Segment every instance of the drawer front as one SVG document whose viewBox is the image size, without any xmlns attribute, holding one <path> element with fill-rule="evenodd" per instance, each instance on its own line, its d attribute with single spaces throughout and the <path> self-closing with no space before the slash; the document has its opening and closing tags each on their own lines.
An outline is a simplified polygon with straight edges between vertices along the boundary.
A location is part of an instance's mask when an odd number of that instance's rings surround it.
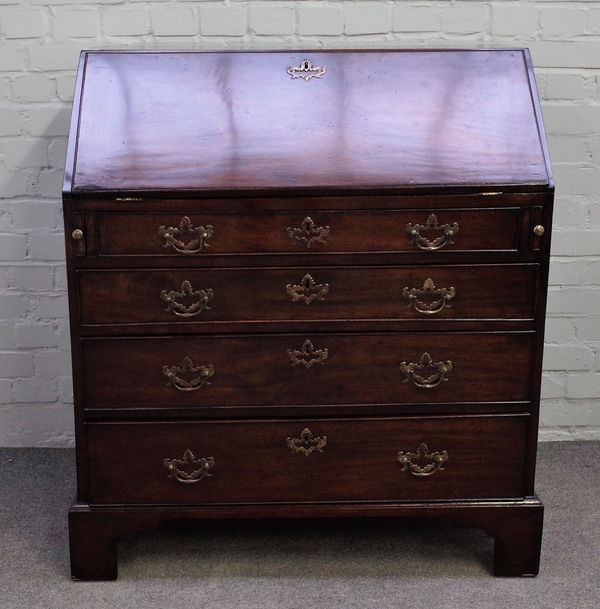
<svg viewBox="0 0 600 609">
<path fill-rule="evenodd" d="M 523 476 L 528 416 L 471 416 L 414 418 L 219 422 L 184 422 L 91 423 L 86 425 L 90 502 L 95 503 L 196 504 L 208 503 L 253 502 L 375 501 L 520 497 L 524 495 Z"/>
<path fill-rule="evenodd" d="M 256 269 L 121 271 L 78 271 L 78 281 L 82 323 L 87 324 L 241 321 L 270 321 L 402 319 L 533 319 L 538 265 L 524 265 L 399 267 L 303 267 Z"/>
<path fill-rule="evenodd" d="M 510 333 L 459 333 L 303 334 L 142 338 L 83 338 L 84 403 L 87 408 L 131 407 L 241 406 L 483 402 L 529 401 L 530 397 L 530 378 L 534 332 Z"/>
<path fill-rule="evenodd" d="M 183 214 L 148 213 L 144 214 L 98 214 L 98 253 L 105 256 L 118 255 L 196 257 L 224 254 L 281 253 L 407 252 L 462 251 L 478 250 L 507 251 L 519 249 L 519 229 L 520 208 L 503 208 L 499 209 L 460 209 L 339 212 L 272 212 L 245 214 Z"/>
</svg>

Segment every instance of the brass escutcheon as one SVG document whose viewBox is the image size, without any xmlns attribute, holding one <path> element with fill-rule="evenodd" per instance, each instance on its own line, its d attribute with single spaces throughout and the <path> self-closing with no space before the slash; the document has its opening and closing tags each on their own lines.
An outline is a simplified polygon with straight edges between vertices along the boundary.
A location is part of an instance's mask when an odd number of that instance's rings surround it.
<svg viewBox="0 0 600 609">
<path fill-rule="evenodd" d="M 310 339 L 306 339 L 303 344 L 300 350 L 288 350 L 287 352 L 293 366 L 302 365 L 307 369 L 311 368 L 315 364 L 323 363 L 329 357 L 328 349 L 315 349 Z"/>
<path fill-rule="evenodd" d="M 322 452 L 327 442 L 327 436 L 314 436 L 310 429 L 306 427 L 302 431 L 298 437 L 289 437 L 286 439 L 286 443 L 293 453 L 301 453 L 307 456 L 315 451 Z"/>
<path fill-rule="evenodd" d="M 313 78 L 322 78 L 327 71 L 326 67 L 314 66 L 307 58 L 301 61 L 299 66 L 295 66 L 287 67 L 286 72 L 292 79 L 296 79 L 300 78 L 307 82 Z"/>
<path fill-rule="evenodd" d="M 330 231 L 329 226 L 321 226 L 317 227 L 310 216 L 306 216 L 302 221 L 299 227 L 288 227 L 287 231 L 290 238 L 304 244 L 309 250 L 313 243 L 325 243 Z"/>
<path fill-rule="evenodd" d="M 301 280 L 299 284 L 286 284 L 286 293 L 291 296 L 292 302 L 304 301 L 307 306 L 315 300 L 325 300 L 325 296 L 329 293 L 329 284 L 317 284 L 311 275 L 307 273 Z"/>
</svg>

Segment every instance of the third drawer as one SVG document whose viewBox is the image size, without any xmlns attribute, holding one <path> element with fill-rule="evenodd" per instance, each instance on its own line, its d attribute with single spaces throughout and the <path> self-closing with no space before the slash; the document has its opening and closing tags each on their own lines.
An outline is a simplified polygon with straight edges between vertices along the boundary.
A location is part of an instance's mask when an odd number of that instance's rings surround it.
<svg viewBox="0 0 600 609">
<path fill-rule="evenodd" d="M 144 408 L 358 404 L 396 404 L 529 401 L 531 397 L 531 374 L 536 334 L 532 332 L 422 333 L 217 335 L 153 338 L 82 338 L 83 366 L 83 395 L 85 408 Z"/>
</svg>

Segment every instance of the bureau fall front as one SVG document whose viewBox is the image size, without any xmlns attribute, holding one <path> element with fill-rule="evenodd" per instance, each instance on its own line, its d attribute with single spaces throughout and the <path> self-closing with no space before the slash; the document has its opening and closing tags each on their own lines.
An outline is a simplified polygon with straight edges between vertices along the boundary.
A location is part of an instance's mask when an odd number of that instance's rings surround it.
<svg viewBox="0 0 600 609">
<path fill-rule="evenodd" d="M 77 79 L 63 191 L 72 343 L 77 456 L 77 496 L 69 512 L 72 575 L 82 579 L 114 579 L 117 575 L 117 540 L 176 521 L 237 518 L 430 517 L 484 530 L 495 539 L 494 572 L 499 575 L 535 575 L 539 566 L 543 511 L 534 483 L 544 324 L 554 188 L 530 57 L 526 50 L 247 52 L 82 52 Z"/>
</svg>

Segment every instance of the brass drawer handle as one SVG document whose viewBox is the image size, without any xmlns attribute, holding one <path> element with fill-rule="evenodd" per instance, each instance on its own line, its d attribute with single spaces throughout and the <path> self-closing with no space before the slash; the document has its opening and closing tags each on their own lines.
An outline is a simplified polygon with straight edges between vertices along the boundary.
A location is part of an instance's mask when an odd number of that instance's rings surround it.
<svg viewBox="0 0 600 609">
<path fill-rule="evenodd" d="M 426 221 L 425 225 L 408 223 L 405 228 L 408 235 L 409 243 L 414 244 L 420 249 L 430 251 L 440 249 L 445 246 L 454 244 L 454 237 L 459 233 L 459 227 L 457 223 L 439 225 L 435 214 L 431 214 Z M 431 240 L 420 234 L 422 231 L 443 233 Z"/>
<path fill-rule="evenodd" d="M 304 428 L 298 437 L 289 437 L 286 439 L 286 443 L 293 453 L 301 453 L 307 456 L 311 454 L 314 451 L 322 452 L 327 442 L 327 436 L 314 436 L 309 428 Z"/>
<path fill-rule="evenodd" d="M 455 297 L 456 293 L 454 287 L 446 288 L 437 288 L 431 278 L 427 278 L 424 283 L 422 288 L 412 288 L 404 287 L 402 293 L 403 298 L 409 301 L 408 306 L 425 315 L 432 315 L 440 312 L 445 308 L 451 308 L 449 301 Z"/>
<path fill-rule="evenodd" d="M 214 367 L 212 364 L 195 366 L 190 357 L 185 357 L 183 361 L 183 366 L 163 366 L 162 371 L 164 375 L 169 379 L 167 384 L 182 392 L 189 392 L 198 390 L 203 387 L 211 384 L 209 380 L 214 374 Z"/>
<path fill-rule="evenodd" d="M 287 284 L 286 287 L 287 294 L 291 296 L 292 302 L 295 302 L 303 300 L 307 306 L 315 300 L 324 300 L 329 291 L 329 284 L 317 284 L 310 274 L 305 274 L 299 284 Z"/>
<path fill-rule="evenodd" d="M 316 226 L 313 220 L 307 215 L 302 221 L 299 227 L 288 227 L 287 231 L 290 238 L 304 244 L 309 249 L 313 243 L 325 243 L 329 235 L 330 231 L 329 226 Z"/>
<path fill-rule="evenodd" d="M 397 453 L 397 459 L 403 466 L 401 471 L 407 471 L 412 475 L 419 477 L 430 476 L 437 472 L 444 470 L 443 464 L 447 462 L 449 458 L 446 450 L 439 452 L 430 452 L 427 444 L 421 443 L 418 448 L 417 452 L 405 452 L 401 451 Z M 422 461 L 430 462 L 421 466 Z"/>
<path fill-rule="evenodd" d="M 404 361 L 400 363 L 400 369 L 406 376 L 403 382 L 411 381 L 415 386 L 428 389 L 433 388 L 448 380 L 445 375 L 452 370 L 453 366 L 452 361 L 449 360 L 445 362 L 441 361 L 434 363 L 429 353 L 426 352 L 422 355 L 419 363 L 408 363 Z"/>
<path fill-rule="evenodd" d="M 164 465 L 170 472 L 168 477 L 172 477 L 184 484 L 190 484 L 198 482 L 204 478 L 212 476 L 210 472 L 214 465 L 215 461 L 212 457 L 196 459 L 190 449 L 185 449 L 182 459 L 164 459 Z M 190 471 L 188 471 L 192 468 L 197 468 Z"/>
<path fill-rule="evenodd" d="M 181 221 L 179 227 L 166 227 L 162 224 L 158 230 L 159 236 L 165 238 L 164 248 L 171 247 L 180 254 L 190 255 L 198 253 L 205 247 L 209 247 L 207 241 L 213 234 L 213 229 L 212 225 L 194 227 L 189 217 L 184 216 Z M 180 239 L 187 236 L 190 240 L 187 243 Z"/>
<path fill-rule="evenodd" d="M 208 302 L 213 299 L 214 294 L 213 290 L 209 288 L 205 290 L 193 290 L 190 281 L 184 280 L 179 291 L 173 291 L 161 290 L 160 299 L 168 305 L 164 310 L 168 312 L 172 312 L 179 317 L 192 317 L 200 313 L 204 310 L 210 309 Z M 182 299 L 197 299 L 187 306 L 183 303 L 178 301 Z"/>
<path fill-rule="evenodd" d="M 306 339 L 303 344 L 300 350 L 288 350 L 287 353 L 291 361 L 293 366 L 302 365 L 307 369 L 308 369 L 315 364 L 323 363 L 329 356 L 328 349 L 315 349 L 310 339 Z"/>
</svg>

